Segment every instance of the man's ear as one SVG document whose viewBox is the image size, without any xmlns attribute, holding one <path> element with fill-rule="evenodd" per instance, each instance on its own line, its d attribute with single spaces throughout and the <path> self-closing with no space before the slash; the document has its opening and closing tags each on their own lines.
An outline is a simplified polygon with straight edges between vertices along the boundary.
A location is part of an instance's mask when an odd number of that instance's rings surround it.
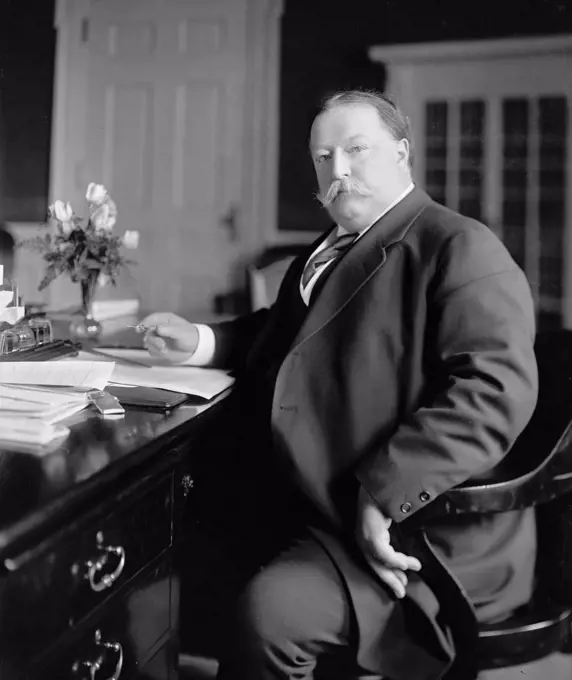
<svg viewBox="0 0 572 680">
<path fill-rule="evenodd" d="M 397 142 L 397 146 L 398 162 L 399 166 L 405 169 L 409 169 L 409 164 L 410 146 L 408 140 L 404 138 Z"/>
</svg>

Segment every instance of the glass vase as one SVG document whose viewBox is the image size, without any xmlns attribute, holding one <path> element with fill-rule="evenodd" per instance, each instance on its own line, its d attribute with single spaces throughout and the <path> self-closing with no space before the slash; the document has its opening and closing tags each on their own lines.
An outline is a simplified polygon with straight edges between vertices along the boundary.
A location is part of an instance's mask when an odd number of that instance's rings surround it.
<svg viewBox="0 0 572 680">
<path fill-rule="evenodd" d="M 81 309 L 79 313 L 73 316 L 69 328 L 70 333 L 73 339 L 78 340 L 96 341 L 100 336 L 102 329 L 100 322 L 95 319 L 93 315 L 93 303 L 98 283 L 99 271 L 96 271 L 80 281 L 81 293 Z"/>
</svg>

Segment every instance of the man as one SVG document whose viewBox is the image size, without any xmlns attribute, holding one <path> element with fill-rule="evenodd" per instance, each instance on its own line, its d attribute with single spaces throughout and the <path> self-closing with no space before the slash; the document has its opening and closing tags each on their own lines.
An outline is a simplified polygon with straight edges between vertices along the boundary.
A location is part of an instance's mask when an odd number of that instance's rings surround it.
<svg viewBox="0 0 572 680">
<path fill-rule="evenodd" d="M 536 325 L 528 282 L 503 245 L 485 226 L 436 204 L 411 182 L 412 143 L 407 121 L 389 99 L 372 92 L 349 91 L 328 98 L 311 126 L 310 147 L 322 201 L 336 225 L 290 266 L 272 309 L 209 327 L 191 324 L 174 315 L 153 314 L 144 323 L 157 327 L 145 336 L 148 350 L 172 361 L 232 367 L 236 369 L 240 433 L 241 462 L 255 458 L 261 497 L 260 525 L 285 538 L 251 581 L 239 603 L 234 639 L 223 655 L 219 677 L 248 680 L 316 677 L 427 680 L 441 678 L 452 661 L 454 635 L 438 612 L 448 604 L 428 587 L 431 561 L 409 530 L 416 514 L 444 492 L 500 462 L 528 421 L 536 404 L 537 374 L 533 346 Z M 462 583 L 447 575 L 456 589 L 471 598 L 480 621 L 502 617 L 530 598 L 535 548 L 534 519 L 528 512 L 434 523 L 427 529 L 434 550 Z"/>
</svg>

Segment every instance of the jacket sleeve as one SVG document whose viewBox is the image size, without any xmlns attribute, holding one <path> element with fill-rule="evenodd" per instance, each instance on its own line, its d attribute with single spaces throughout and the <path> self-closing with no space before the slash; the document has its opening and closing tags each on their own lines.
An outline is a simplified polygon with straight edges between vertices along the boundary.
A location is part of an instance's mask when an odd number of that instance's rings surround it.
<svg viewBox="0 0 572 680">
<path fill-rule="evenodd" d="M 215 351 L 211 366 L 235 371 L 239 371 L 245 363 L 248 354 L 258 335 L 266 323 L 270 310 L 265 308 L 251 313 L 245 314 L 229 321 L 209 324 L 215 336 Z"/>
<path fill-rule="evenodd" d="M 535 318 L 531 292 L 525 276 L 496 237 L 483 229 L 464 232 L 452 237 L 442 254 L 432 293 L 428 301 L 430 323 L 426 327 L 425 344 L 433 380 L 418 408 L 402 421 L 391 437 L 380 447 L 360 461 L 356 477 L 378 504 L 382 512 L 397 522 L 407 518 L 444 492 L 473 476 L 495 466 L 509 450 L 530 419 L 536 404 L 538 389 L 537 365 L 534 352 Z"/>
<path fill-rule="evenodd" d="M 264 340 L 264 336 L 261 332 L 268 323 L 271 317 L 275 319 L 280 317 L 281 300 L 289 295 L 293 285 L 298 285 L 301 273 L 310 249 L 306 249 L 302 254 L 291 262 L 281 282 L 276 300 L 269 308 L 264 308 L 229 321 L 210 325 L 215 335 L 215 353 L 211 365 L 232 370 L 237 374 L 245 367 L 246 361 L 257 340 Z"/>
</svg>

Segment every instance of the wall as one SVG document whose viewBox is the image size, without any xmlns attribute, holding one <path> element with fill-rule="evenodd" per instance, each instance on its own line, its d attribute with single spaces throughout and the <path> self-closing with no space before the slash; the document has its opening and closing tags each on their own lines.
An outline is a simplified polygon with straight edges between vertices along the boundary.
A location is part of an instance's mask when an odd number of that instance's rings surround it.
<svg viewBox="0 0 572 680">
<path fill-rule="evenodd" d="M 0 218 L 7 221 L 31 222 L 43 220 L 46 214 L 49 176 L 49 163 L 55 34 L 53 27 L 54 0 L 0 0 L 0 81 L 2 117 L 1 161 L 2 193 L 0 197 Z"/>
<path fill-rule="evenodd" d="M 471 3 L 454 0 L 353 0 L 345 5 L 327 0 L 286 0 L 282 26 L 282 59 L 280 129 L 279 229 L 288 231 L 319 230 L 329 222 L 313 197 L 315 187 L 313 170 L 307 150 L 307 135 L 317 102 L 327 91 L 353 86 L 384 87 L 383 70 L 367 61 L 366 47 L 376 44 L 437 40 L 452 40 L 534 34 L 550 34 L 572 31 L 572 0 L 481 0 Z M 50 125 L 53 79 L 53 60 L 55 37 L 52 25 L 54 0 L 0 0 L 0 87 L 2 91 L 5 148 L 1 164 L 4 168 L 4 200 L 0 200 L 0 218 L 3 204 L 6 218 L 27 221 L 42 219 L 47 201 Z"/>
</svg>

